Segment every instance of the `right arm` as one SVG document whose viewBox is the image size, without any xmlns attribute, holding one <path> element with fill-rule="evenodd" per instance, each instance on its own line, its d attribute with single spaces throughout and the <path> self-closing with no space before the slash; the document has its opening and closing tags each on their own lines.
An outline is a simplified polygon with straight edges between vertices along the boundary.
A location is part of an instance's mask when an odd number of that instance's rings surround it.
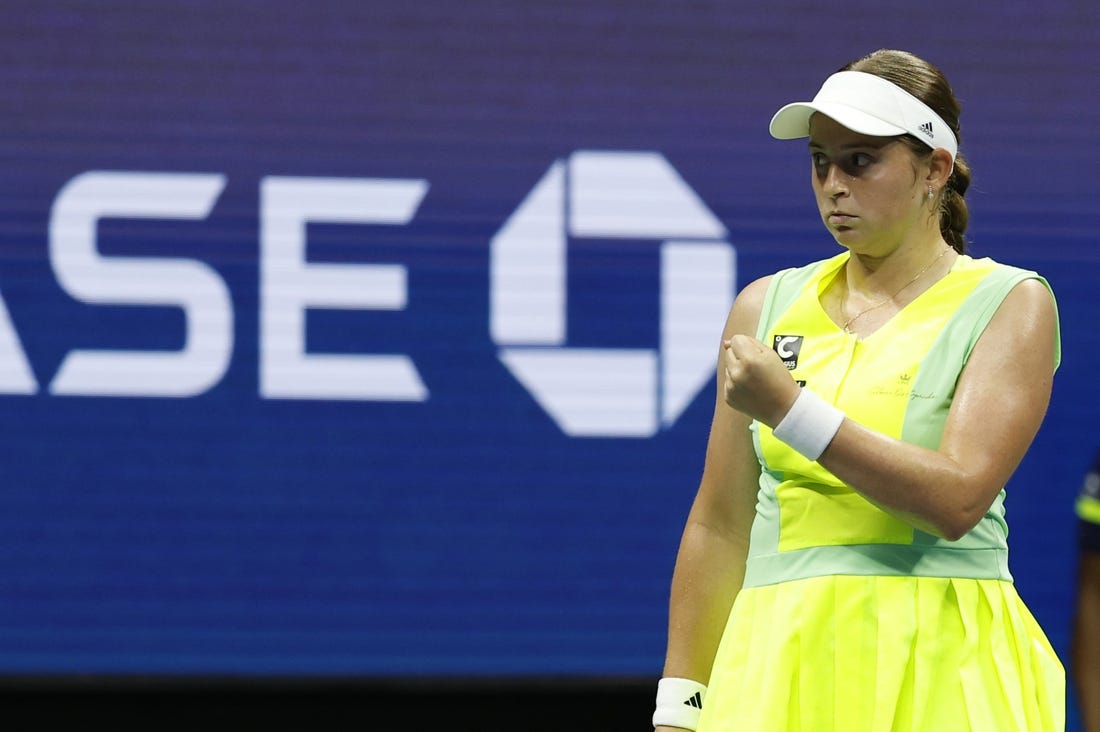
<svg viewBox="0 0 1100 732">
<path fill-rule="evenodd" d="M 669 609 L 668 642 L 663 677 L 684 677 L 707 685 L 719 642 L 735 597 L 744 578 L 749 536 L 754 515 L 760 470 L 749 429 L 752 419 L 729 406 L 724 399 L 724 369 L 718 368 L 715 404 L 702 477 L 681 538 L 672 579 Z M 769 278 L 762 278 L 745 287 L 735 300 L 725 326 L 722 342 L 738 333 L 754 336 Z M 675 728 L 658 727 L 658 731 L 672 732 Z"/>
<path fill-rule="evenodd" d="M 1071 645 L 1072 673 L 1083 732 L 1100 732 L 1100 523 L 1097 519 L 1097 510 L 1100 506 L 1100 453 L 1098 453 L 1081 486 L 1074 511 L 1077 515 L 1077 548 L 1076 605 L 1073 619 Z"/>
<path fill-rule="evenodd" d="M 1072 667 L 1083 729 L 1087 732 L 1100 732 L 1100 554 L 1082 549 L 1079 555 L 1076 610 L 1074 619 L 1072 645 Z"/>
</svg>

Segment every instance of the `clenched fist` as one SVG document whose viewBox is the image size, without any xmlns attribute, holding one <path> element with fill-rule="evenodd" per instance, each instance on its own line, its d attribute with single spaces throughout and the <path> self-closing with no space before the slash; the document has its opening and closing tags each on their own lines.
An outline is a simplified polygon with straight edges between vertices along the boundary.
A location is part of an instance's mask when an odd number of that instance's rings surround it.
<svg viewBox="0 0 1100 732">
<path fill-rule="evenodd" d="M 727 404 L 737 410 L 771 427 L 778 423 L 787 412 L 799 394 L 799 387 L 777 353 L 755 338 L 740 333 L 724 340 L 721 365 L 724 370 L 724 397 Z"/>
</svg>

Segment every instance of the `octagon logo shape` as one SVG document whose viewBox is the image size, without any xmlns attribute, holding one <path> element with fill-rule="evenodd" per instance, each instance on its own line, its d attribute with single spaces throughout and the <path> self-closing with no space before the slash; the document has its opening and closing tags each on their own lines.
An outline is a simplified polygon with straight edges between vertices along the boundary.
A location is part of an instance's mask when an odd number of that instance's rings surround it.
<svg viewBox="0 0 1100 732">
<path fill-rule="evenodd" d="M 736 260 L 734 248 L 726 241 L 727 231 L 662 155 L 652 152 L 580 151 L 554 163 L 492 239 L 490 253 L 490 331 L 501 361 L 566 435 L 581 437 L 650 437 L 674 424 L 701 388 L 714 378 L 718 339 L 735 292 Z M 660 240 L 659 349 L 569 348 L 567 340 L 567 247 L 570 236 L 597 239 L 651 239 Z"/>
</svg>

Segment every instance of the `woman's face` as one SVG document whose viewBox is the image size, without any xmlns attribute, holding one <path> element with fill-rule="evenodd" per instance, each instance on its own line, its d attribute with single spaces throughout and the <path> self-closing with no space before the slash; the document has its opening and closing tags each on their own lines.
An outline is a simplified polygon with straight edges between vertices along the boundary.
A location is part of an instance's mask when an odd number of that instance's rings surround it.
<svg viewBox="0 0 1100 732">
<path fill-rule="evenodd" d="M 880 137 L 863 135 L 850 130 L 822 114 L 816 112 L 811 119 L 809 148 L 812 160 L 813 188 L 823 222 L 839 243 L 859 253 L 886 254 L 913 233 L 915 227 L 928 225 L 930 211 L 925 205 L 926 184 L 917 172 L 916 160 L 910 148 L 897 137 Z"/>
</svg>

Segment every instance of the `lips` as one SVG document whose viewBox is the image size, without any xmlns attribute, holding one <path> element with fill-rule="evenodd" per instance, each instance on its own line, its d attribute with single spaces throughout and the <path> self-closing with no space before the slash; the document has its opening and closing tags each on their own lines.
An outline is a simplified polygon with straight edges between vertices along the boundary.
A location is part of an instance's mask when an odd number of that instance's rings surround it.
<svg viewBox="0 0 1100 732">
<path fill-rule="evenodd" d="M 846 226 L 856 219 L 856 216 L 839 211 L 831 211 L 826 218 L 830 226 L 839 227 Z"/>
</svg>

